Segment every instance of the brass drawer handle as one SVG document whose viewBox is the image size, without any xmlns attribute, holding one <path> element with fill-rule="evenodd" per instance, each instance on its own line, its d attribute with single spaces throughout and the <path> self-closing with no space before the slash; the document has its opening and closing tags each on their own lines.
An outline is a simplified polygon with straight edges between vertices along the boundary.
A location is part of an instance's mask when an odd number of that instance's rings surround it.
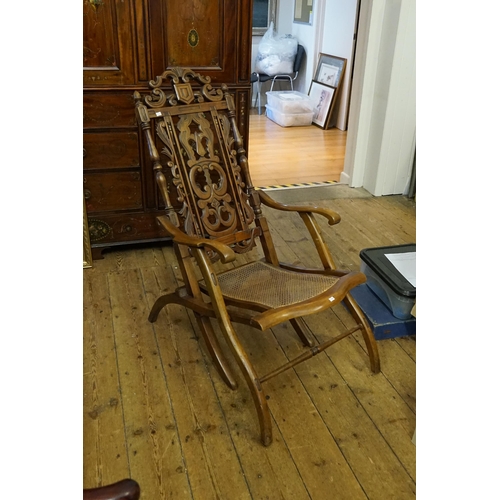
<svg viewBox="0 0 500 500">
<path fill-rule="evenodd" d="M 84 159 L 87 155 L 87 152 L 85 148 L 83 148 L 83 157 Z"/>
<path fill-rule="evenodd" d="M 88 200 L 91 198 L 91 191 L 87 189 L 84 189 L 84 197 L 87 201 Z"/>
</svg>

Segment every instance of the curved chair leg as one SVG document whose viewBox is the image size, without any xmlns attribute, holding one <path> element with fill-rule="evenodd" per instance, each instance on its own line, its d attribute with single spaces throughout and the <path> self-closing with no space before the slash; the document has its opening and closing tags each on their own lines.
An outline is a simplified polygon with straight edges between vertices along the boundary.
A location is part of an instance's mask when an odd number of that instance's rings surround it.
<svg viewBox="0 0 500 500">
<path fill-rule="evenodd" d="M 273 78 L 271 86 L 270 91 L 273 91 L 273 87 L 276 80 L 277 79 L 279 80 L 277 81 L 282 81 L 286 78 L 288 78 L 290 81 L 291 89 L 293 92 L 293 81 L 290 75 L 277 75 Z"/>
<path fill-rule="evenodd" d="M 155 302 L 152 308 L 148 317 L 148 321 L 152 323 L 156 321 L 158 316 L 160 312 L 167 304 L 176 302 L 178 297 L 177 293 L 173 292 L 173 293 L 163 295 L 158 298 Z"/>
<path fill-rule="evenodd" d="M 225 383 L 233 390 L 237 389 L 238 385 L 228 362 L 221 349 L 220 345 L 214 332 L 209 318 L 204 317 L 197 313 L 194 313 L 199 327 L 210 355 L 218 372 Z M 178 293 L 174 292 L 159 297 L 154 304 L 149 315 L 148 320 L 153 324 L 156 320 L 161 310 L 170 303 L 179 303 Z"/>
<path fill-rule="evenodd" d="M 352 297 L 350 293 L 347 293 L 344 299 L 344 303 L 350 312 L 354 317 L 355 320 L 363 326 L 362 330 L 363 337 L 368 351 L 370 362 L 372 373 L 380 373 L 380 361 L 378 347 L 372 331 L 363 313 L 356 302 Z"/>
<path fill-rule="evenodd" d="M 261 436 L 261 441 L 264 446 L 269 446 L 272 441 L 272 423 L 267 401 L 257 374 L 237 336 L 232 326 L 217 280 L 211 270 L 208 258 L 202 249 L 191 249 L 206 283 L 211 283 L 214 278 L 215 280 L 214 286 L 208 287 L 208 291 L 217 319 L 220 328 L 244 376 L 252 396 L 259 420 Z"/>
<path fill-rule="evenodd" d="M 222 352 L 220 345 L 215 334 L 209 318 L 202 316 L 198 313 L 194 313 L 196 320 L 201 332 L 210 355 L 219 374 L 228 387 L 233 390 L 237 390 L 238 384 L 234 377 L 232 370 L 226 358 Z"/>
<path fill-rule="evenodd" d="M 231 324 L 223 318 L 219 318 L 219 324 L 226 337 L 246 381 L 253 398 L 259 421 L 261 437 L 261 441 L 264 446 L 269 446 L 272 441 L 272 424 L 271 417 L 266 398 L 261 386 L 258 376 L 246 353 L 241 345 Z"/>
</svg>

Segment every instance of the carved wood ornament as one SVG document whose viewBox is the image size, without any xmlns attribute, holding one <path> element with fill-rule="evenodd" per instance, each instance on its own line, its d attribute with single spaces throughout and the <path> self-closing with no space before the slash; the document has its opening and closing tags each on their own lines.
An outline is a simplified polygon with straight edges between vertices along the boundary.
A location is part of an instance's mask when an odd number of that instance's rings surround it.
<svg viewBox="0 0 500 500">
<path fill-rule="evenodd" d="M 255 228 L 250 231 L 249 226 L 260 212 L 260 207 L 256 214 L 248 202 L 253 189 L 248 173 L 248 164 L 241 137 L 235 123 L 235 105 L 227 86 L 223 84 L 220 89 L 214 89 L 210 84 L 210 79 L 186 68 L 173 68 L 166 71 L 155 80 L 149 82 L 151 93 L 143 97 L 137 91 L 134 95 L 138 119 L 146 133 L 158 185 L 165 203 L 168 217 L 177 227 L 182 226 L 187 234 L 218 239 L 231 236 L 236 232 L 248 233 L 246 238 L 230 242 L 235 244 L 234 251 L 245 252 L 254 246 Z M 164 166 L 151 132 L 152 121 L 162 146 L 160 152 L 167 160 Z M 181 207 L 175 211 L 171 198 L 172 191 Z"/>
</svg>

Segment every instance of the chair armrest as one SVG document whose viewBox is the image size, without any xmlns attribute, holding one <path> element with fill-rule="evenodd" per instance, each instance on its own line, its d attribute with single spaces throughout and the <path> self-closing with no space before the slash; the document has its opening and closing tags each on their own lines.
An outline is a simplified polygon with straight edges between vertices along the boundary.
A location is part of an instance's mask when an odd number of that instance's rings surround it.
<svg viewBox="0 0 500 500">
<path fill-rule="evenodd" d="M 207 247 L 217 253 L 221 259 L 222 263 L 227 263 L 235 260 L 236 255 L 230 247 L 216 240 L 213 240 L 186 235 L 173 224 L 165 214 L 156 218 L 172 237 L 174 242 L 183 245 L 190 247 L 199 248 Z"/>
<path fill-rule="evenodd" d="M 325 217 L 328 221 L 329 226 L 339 223 L 341 219 L 340 215 L 332 210 L 315 206 L 306 206 L 286 205 L 276 201 L 264 192 L 261 190 L 256 191 L 259 195 L 261 202 L 266 206 L 283 211 L 291 211 L 301 213 L 314 213 Z"/>
</svg>

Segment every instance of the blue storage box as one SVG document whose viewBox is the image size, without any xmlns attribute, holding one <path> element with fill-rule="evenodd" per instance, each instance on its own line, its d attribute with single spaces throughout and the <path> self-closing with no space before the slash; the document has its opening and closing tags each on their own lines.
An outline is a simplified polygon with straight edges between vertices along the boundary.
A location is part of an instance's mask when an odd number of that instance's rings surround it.
<svg viewBox="0 0 500 500">
<path fill-rule="evenodd" d="M 392 254 L 416 252 L 416 244 L 408 244 L 406 245 L 390 246 L 367 249 L 360 251 L 361 265 L 360 270 L 367 276 L 367 285 L 392 312 L 395 317 L 403 320 L 412 318 L 411 311 L 415 303 L 416 295 L 416 289 L 396 268 L 385 255 Z"/>
<path fill-rule="evenodd" d="M 395 317 L 388 308 L 368 286 L 367 284 L 363 284 L 351 290 L 351 294 L 365 315 L 368 322 L 374 334 L 376 340 L 388 339 L 416 334 L 416 320 L 414 317 L 404 320 Z"/>
</svg>

